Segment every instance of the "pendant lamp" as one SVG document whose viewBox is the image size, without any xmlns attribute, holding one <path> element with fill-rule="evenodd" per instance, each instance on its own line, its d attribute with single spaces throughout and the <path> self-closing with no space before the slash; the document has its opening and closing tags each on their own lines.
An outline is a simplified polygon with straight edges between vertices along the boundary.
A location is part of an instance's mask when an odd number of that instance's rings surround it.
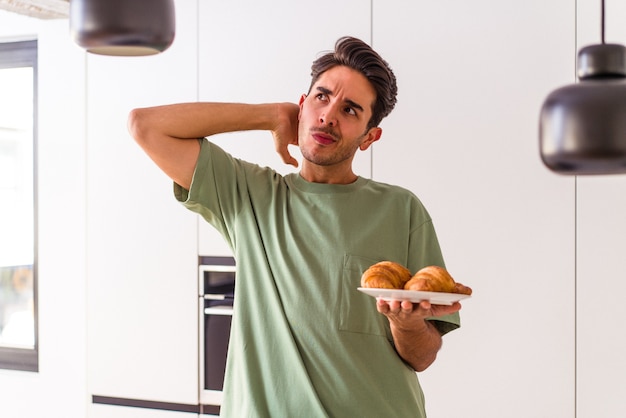
<svg viewBox="0 0 626 418">
<path fill-rule="evenodd" d="M 545 165 L 554 172 L 573 175 L 612 174 L 626 173 L 626 47 L 618 44 L 606 44 L 604 40 L 604 0 L 602 0 L 602 43 L 581 48 L 578 53 L 578 83 L 560 88 L 550 93 L 544 102 L 540 114 L 540 127 L 539 132 L 541 157 Z"/>
<path fill-rule="evenodd" d="M 126 56 L 139 56 L 152 55 L 165 51 L 173 42 L 175 34 L 175 13 L 174 0 L 70 0 L 70 32 L 74 41 L 88 52 L 103 55 Z"/>
</svg>

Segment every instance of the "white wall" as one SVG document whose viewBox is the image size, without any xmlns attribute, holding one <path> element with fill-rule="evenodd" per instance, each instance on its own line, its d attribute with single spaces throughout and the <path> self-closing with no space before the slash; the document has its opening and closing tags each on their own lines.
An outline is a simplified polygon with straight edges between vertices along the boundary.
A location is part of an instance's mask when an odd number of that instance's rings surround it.
<svg viewBox="0 0 626 418">
<path fill-rule="evenodd" d="M 146 57 L 114 57 L 89 54 L 87 58 L 87 191 L 88 319 L 89 393 L 95 395 L 192 404 L 197 403 L 198 381 L 197 234 L 197 216 L 183 208 L 173 197 L 171 181 L 158 169 L 129 135 L 126 123 L 129 112 L 135 107 L 152 106 L 165 103 L 197 100 L 197 49 L 197 3 L 192 1 L 181 1 L 176 5 L 176 41 L 165 53 Z"/>
<path fill-rule="evenodd" d="M 547 91 L 572 78 L 572 57 L 575 51 L 574 26 L 574 3 L 568 0 L 552 1 L 496 2 L 488 0 L 404 3 L 400 0 L 374 2 L 374 45 L 397 69 L 399 80 L 399 102 L 373 152 L 374 178 L 404 185 L 420 196 L 434 219 L 449 270 L 460 281 L 474 287 L 473 297 L 463 304 L 461 329 L 444 337 L 444 345 L 437 362 L 421 375 L 429 412 L 436 417 L 573 417 L 575 404 L 574 365 L 574 268 L 574 178 L 557 177 L 544 168 L 539 158 L 537 133 L 538 113 Z"/>
<path fill-rule="evenodd" d="M 0 42 L 10 42 L 35 39 L 41 25 L 41 20 L 19 15 L 2 10 L 0 10 Z"/>
<path fill-rule="evenodd" d="M 332 34 L 346 30 L 371 42 L 393 66 L 400 82 L 399 106 L 383 124 L 384 133 L 363 166 L 375 179 L 405 185 L 421 197 L 433 216 L 450 271 L 476 291 L 464 305 L 461 329 L 447 336 L 437 363 L 421 375 L 430 416 L 588 418 L 617 417 L 626 407 L 620 382 L 626 371 L 626 338 L 619 331 L 619 321 L 626 313 L 619 296 L 625 292 L 626 262 L 621 254 L 626 236 L 624 177 L 566 177 L 551 173 L 540 163 L 537 133 L 538 115 L 542 101 L 552 89 L 575 81 L 575 51 L 582 45 L 599 42 L 599 6 L 595 0 L 531 0 L 512 4 L 490 0 L 417 3 L 398 0 L 354 1 L 352 8 L 334 8 Z M 183 7 L 190 22 L 179 41 L 198 42 L 198 51 L 156 57 L 155 72 L 142 81 L 135 74 L 149 71 L 148 61 L 128 59 L 115 66 L 108 59 L 86 58 L 69 41 L 63 22 L 35 23 L 25 32 L 23 19 L 9 30 L 0 18 L 0 36 L 41 32 L 41 100 L 40 167 L 42 195 L 40 305 L 41 373 L 0 372 L 0 415 L 23 417 L 49 416 L 84 417 L 88 398 L 86 274 L 85 244 L 100 245 L 86 229 L 106 237 L 107 232 L 96 224 L 98 212 L 87 207 L 86 172 L 95 186 L 124 184 L 117 172 L 107 180 L 108 166 L 96 154 L 119 148 L 131 163 L 152 170 L 125 141 L 121 120 L 130 106 L 189 99 L 254 101 L 295 100 L 308 84 L 308 65 L 318 51 L 331 49 L 335 36 L 315 34 L 329 22 L 323 18 L 336 2 L 311 13 L 310 5 L 276 1 L 261 8 L 252 0 L 223 3 L 198 0 L 198 15 L 188 3 Z M 170 73 L 193 78 L 193 71 L 180 70 L 189 61 L 199 70 L 197 80 L 180 80 L 181 92 L 174 91 L 180 81 L 155 82 L 153 88 L 136 87 L 139 95 L 127 100 L 99 86 L 116 69 L 134 73 L 126 87 Z M 608 40 L 626 44 L 626 7 L 616 0 L 608 1 Z M 161 205 L 174 205 L 159 194 L 166 183 L 156 173 L 141 177 Z M 272 89 L 266 78 L 286 71 L 303 71 L 301 80 L 294 78 Z M 275 164 L 272 153 L 241 150 Z M 97 286 L 88 293 L 98 308 L 107 300 L 98 298 Z M 92 376 L 91 387 L 103 390 L 103 380 Z M 106 191 L 91 204 L 103 202 L 113 191 Z M 85 132 L 95 144 L 89 151 L 85 147 Z M 98 93 L 88 102 L 84 86 Z M 113 137 L 113 149 L 99 144 Z M 59 236 L 70 237 L 63 246 L 58 245 Z M 95 162 L 87 171 L 85 155 Z M 242 62 L 241 50 L 252 53 Z M 113 80 L 129 79 L 116 73 Z M 231 86 L 230 77 L 240 80 Z"/>
<path fill-rule="evenodd" d="M 67 21 L 40 21 L 0 11 L 0 41 L 39 38 L 39 129 L 38 142 L 39 220 L 39 275 L 38 279 L 39 319 L 39 373 L 0 370 L 0 416 L 15 418 L 39 417 L 64 418 L 86 416 L 86 366 L 85 313 L 86 309 L 85 206 L 85 168 L 84 54 L 67 40 Z"/>
</svg>

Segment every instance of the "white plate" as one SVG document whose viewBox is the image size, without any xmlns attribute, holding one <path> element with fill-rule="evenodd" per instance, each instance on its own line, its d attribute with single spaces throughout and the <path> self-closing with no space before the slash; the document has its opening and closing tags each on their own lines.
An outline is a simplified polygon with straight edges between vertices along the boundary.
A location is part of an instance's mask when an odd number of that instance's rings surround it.
<svg viewBox="0 0 626 418">
<path fill-rule="evenodd" d="M 418 291 L 395 289 L 390 289 L 368 288 L 359 287 L 358 290 L 375 298 L 381 298 L 386 301 L 395 300 L 407 300 L 416 303 L 426 300 L 433 304 L 442 305 L 452 305 L 453 303 L 470 297 L 470 295 L 455 293 L 432 292 L 426 291 Z"/>
</svg>

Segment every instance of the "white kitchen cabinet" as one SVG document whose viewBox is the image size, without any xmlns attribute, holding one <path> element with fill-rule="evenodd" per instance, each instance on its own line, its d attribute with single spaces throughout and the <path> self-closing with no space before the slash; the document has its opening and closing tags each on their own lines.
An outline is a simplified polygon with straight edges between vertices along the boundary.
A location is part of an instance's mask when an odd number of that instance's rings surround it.
<svg viewBox="0 0 626 418">
<path fill-rule="evenodd" d="M 87 128 L 85 134 L 87 145 L 87 189 L 88 373 L 88 395 L 191 404 L 198 404 L 197 224 L 197 217 L 174 200 L 172 183 L 143 152 L 127 132 L 127 115 L 135 107 L 197 100 L 197 48 L 196 1 L 176 1 L 177 31 L 174 45 L 162 55 L 144 57 L 112 57 L 87 55 Z M 101 407 L 93 407 L 94 415 Z"/>
<path fill-rule="evenodd" d="M 198 251 L 200 256 L 233 256 L 232 251 L 222 236 L 218 233 L 216 229 L 214 228 L 198 215 Z"/>
<path fill-rule="evenodd" d="M 90 412 L 90 418 L 196 418 L 200 417 L 205 418 L 210 418 L 210 415 L 200 415 L 192 413 L 172 411 L 153 409 L 137 408 L 120 406 L 102 405 L 93 405 Z"/>
<path fill-rule="evenodd" d="M 626 350 L 626 337 L 621 330 L 621 321 L 626 315 L 626 308 L 622 297 L 626 292 L 626 259 L 624 255 L 626 248 L 626 177 L 622 175 L 577 177 L 577 307 L 576 311 L 577 333 L 577 417 L 582 418 L 608 418 L 620 415 L 626 408 L 624 393 L 623 377 L 626 373 L 626 361 L 623 354 Z M 581 46 L 600 43 L 600 6 L 598 1 L 582 0 L 578 2 L 578 16 L 579 40 Z M 623 1 L 609 0 L 606 4 L 606 42 L 626 45 L 626 27 L 622 24 L 626 16 L 626 5 Z"/>
<path fill-rule="evenodd" d="M 335 41 L 341 36 L 348 35 L 358 37 L 367 42 L 371 41 L 371 3 L 366 0 L 353 0 L 338 2 L 330 0 L 317 1 L 314 5 L 286 0 L 277 0 L 269 4 L 252 0 L 241 0 L 230 2 L 201 1 L 199 5 L 200 36 L 199 57 L 199 101 L 214 101 L 258 103 L 273 102 L 297 102 L 302 94 L 306 94 L 310 83 L 310 67 L 313 60 L 322 52 L 333 49 Z M 272 167 L 284 174 L 298 170 L 293 167 L 284 164 L 274 150 L 271 134 L 267 132 L 247 132 L 215 136 L 212 140 L 237 157 L 266 166 Z M 231 251 L 217 232 L 200 219 L 199 251 L 201 255 L 230 255 Z M 367 177 L 371 177 L 371 151 L 358 153 L 355 162 L 356 173 Z M 301 162 L 301 156 L 297 147 L 291 147 L 292 155 Z"/>
<path fill-rule="evenodd" d="M 624 255 L 626 248 L 626 178 L 622 176 L 609 177 L 587 177 L 578 179 L 578 252 L 577 289 L 577 336 L 578 418 L 608 418 L 616 416 L 616 411 L 626 410 L 623 377 L 626 373 L 626 361 L 623 354 L 626 350 L 626 337 L 622 331 L 621 319 L 626 317 L 626 306 L 623 301 L 623 296 L 626 292 L 626 259 Z"/>
<path fill-rule="evenodd" d="M 558 85 L 573 82 L 572 58 L 575 52 L 574 3 L 568 0 L 512 2 L 479 1 L 413 2 L 375 0 L 373 14 L 374 44 L 395 69 L 399 86 L 398 107 L 383 124 L 383 135 L 373 148 L 373 178 L 402 185 L 417 193 L 432 215 L 451 275 L 475 289 L 472 298 L 463 303 L 462 328 L 444 337 L 444 345 L 434 365 L 420 375 L 429 415 L 445 417 L 536 417 L 569 418 L 575 415 L 575 310 L 574 303 L 575 229 L 575 179 L 554 175 L 543 166 L 539 158 L 537 130 L 539 110 L 545 96 Z"/>
</svg>

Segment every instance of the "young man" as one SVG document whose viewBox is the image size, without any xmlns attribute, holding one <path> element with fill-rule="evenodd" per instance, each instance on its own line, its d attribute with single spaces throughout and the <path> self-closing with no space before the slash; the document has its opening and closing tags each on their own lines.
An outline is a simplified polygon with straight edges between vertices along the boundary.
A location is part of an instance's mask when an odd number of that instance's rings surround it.
<svg viewBox="0 0 626 418">
<path fill-rule="evenodd" d="M 237 263 L 236 298 L 226 374 L 222 417 L 425 417 L 423 396 L 415 371 L 423 371 L 433 362 L 442 343 L 442 335 L 459 326 L 459 304 L 446 306 L 374 299 L 357 291 L 361 275 L 371 265 L 384 259 L 401 263 L 414 272 L 427 265 L 444 265 L 431 218 L 418 199 L 408 190 L 358 177 L 351 168 L 355 152 L 367 149 L 381 137 L 380 121 L 395 107 L 397 87 L 393 71 L 375 51 L 358 39 L 347 37 L 338 40 L 334 50 L 313 62 L 311 87 L 297 105 L 288 103 L 270 104 L 192 103 L 133 110 L 129 120 L 130 131 L 138 143 L 175 184 L 175 197 L 191 210 L 196 211 L 223 234 L 233 250 Z M 298 145 L 304 158 L 299 173 L 286 175 L 234 158 L 206 139 L 214 134 L 246 130 L 267 130 L 273 134 L 276 149 L 285 163 L 297 165 L 287 145 Z"/>
</svg>

